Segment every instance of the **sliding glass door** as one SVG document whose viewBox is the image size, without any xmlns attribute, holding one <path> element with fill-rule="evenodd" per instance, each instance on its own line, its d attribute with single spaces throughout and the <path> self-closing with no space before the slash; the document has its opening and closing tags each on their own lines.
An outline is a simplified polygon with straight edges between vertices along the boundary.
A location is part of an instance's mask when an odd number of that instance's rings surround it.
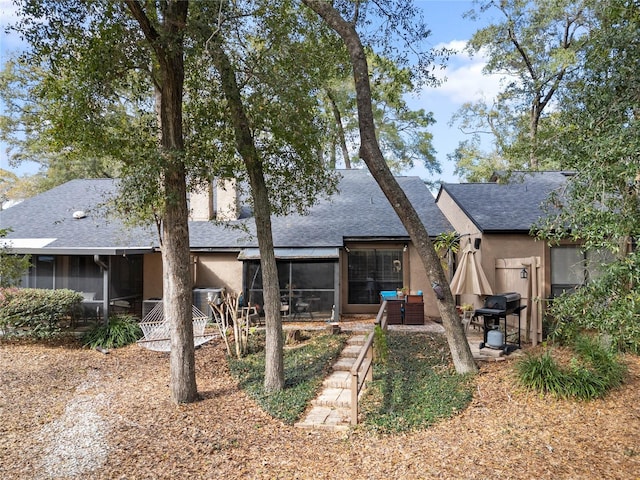
<svg viewBox="0 0 640 480">
<path fill-rule="evenodd" d="M 351 249 L 348 254 L 348 304 L 379 304 L 380 291 L 389 290 L 395 290 L 403 286 L 403 249 Z"/>
</svg>

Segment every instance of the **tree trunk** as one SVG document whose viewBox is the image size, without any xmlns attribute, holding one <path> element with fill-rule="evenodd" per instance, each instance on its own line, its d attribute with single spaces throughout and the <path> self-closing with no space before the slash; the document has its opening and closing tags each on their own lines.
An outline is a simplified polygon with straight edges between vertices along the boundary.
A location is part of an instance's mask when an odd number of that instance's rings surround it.
<svg viewBox="0 0 640 480">
<path fill-rule="evenodd" d="M 163 224 L 162 258 L 163 262 L 163 303 L 165 320 L 169 322 L 171 343 L 170 362 L 170 388 L 172 400 L 177 403 L 188 403 L 197 400 L 197 388 L 195 374 L 195 359 L 192 316 L 192 284 L 189 266 L 189 239 L 186 202 L 186 187 L 183 170 L 177 169 L 173 172 L 165 172 L 164 186 L 169 198 L 165 198 L 166 206 Z"/>
<path fill-rule="evenodd" d="M 182 111 L 184 72 L 183 30 L 186 25 L 188 2 L 178 1 L 162 4 L 162 34 L 158 31 L 145 13 L 141 4 L 133 0 L 127 0 L 126 4 L 139 25 L 156 56 L 160 99 L 160 152 L 164 164 L 163 179 L 164 210 L 162 230 L 163 290 L 163 303 L 165 320 L 169 322 L 171 342 L 170 365 L 170 388 L 172 400 L 177 403 L 188 403 L 197 400 L 192 315 L 192 282 L 189 266 L 190 253 L 186 188 L 186 172 L 181 157 L 184 146 L 182 126 Z"/>
<path fill-rule="evenodd" d="M 263 289 L 265 312 L 266 346 L 265 344 L 266 355 L 264 389 L 270 392 L 284 389 L 284 370 L 282 324 L 280 309 L 281 302 L 277 268 L 272 235 L 268 194 L 264 180 L 261 165 L 260 168 L 250 170 L 251 185 L 254 202 L 256 226 L 260 253 L 263 282 Z"/>
<path fill-rule="evenodd" d="M 375 135 L 368 67 L 365 52 L 355 28 L 343 19 L 330 3 L 320 0 L 303 0 L 303 2 L 321 16 L 328 25 L 339 34 L 348 49 L 353 69 L 356 91 L 361 141 L 360 154 L 401 220 L 419 254 L 431 283 L 440 285 L 444 293 L 443 298 L 437 301 L 455 369 L 459 373 L 477 372 L 477 368 L 455 307 L 455 303 L 439 258 L 426 230 L 417 213 L 391 173 L 384 159 Z"/>
<path fill-rule="evenodd" d="M 270 202 L 261 161 L 256 148 L 242 102 L 240 91 L 231 62 L 222 48 L 219 38 L 214 37 L 210 44 L 210 52 L 217 70 L 220 74 L 222 88 L 228 103 L 235 132 L 236 147 L 245 164 L 249 177 L 254 207 L 254 212 L 262 273 L 266 337 L 266 357 L 264 386 L 266 391 L 275 391 L 284 389 L 284 373 L 282 323 L 280 312 L 280 289 L 272 233 Z"/>
<path fill-rule="evenodd" d="M 539 96 L 536 96 L 531 108 L 530 114 L 529 131 L 529 169 L 533 171 L 538 170 L 537 151 L 537 134 L 541 111 L 541 104 L 540 106 Z"/>
<path fill-rule="evenodd" d="M 340 111 L 331 91 L 328 88 L 326 92 L 330 101 L 338 134 L 338 138 L 340 145 L 346 169 L 351 169 L 351 166 L 349 154 L 347 147 L 344 130 L 342 123 Z"/>
</svg>

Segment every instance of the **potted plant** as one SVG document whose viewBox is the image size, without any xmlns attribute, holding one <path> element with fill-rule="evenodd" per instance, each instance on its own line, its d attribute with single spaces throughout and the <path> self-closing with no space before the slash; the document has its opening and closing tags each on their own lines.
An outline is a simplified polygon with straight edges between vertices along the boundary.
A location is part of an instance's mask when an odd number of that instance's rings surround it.
<svg viewBox="0 0 640 480">
<path fill-rule="evenodd" d="M 474 310 L 474 306 L 471 304 L 465 303 L 460 306 L 460 310 L 462 313 L 463 318 L 470 318 L 472 315 Z"/>
<path fill-rule="evenodd" d="M 398 297 L 403 297 L 409 294 L 410 290 L 408 287 L 404 286 L 404 287 L 397 289 L 396 293 Z"/>
</svg>

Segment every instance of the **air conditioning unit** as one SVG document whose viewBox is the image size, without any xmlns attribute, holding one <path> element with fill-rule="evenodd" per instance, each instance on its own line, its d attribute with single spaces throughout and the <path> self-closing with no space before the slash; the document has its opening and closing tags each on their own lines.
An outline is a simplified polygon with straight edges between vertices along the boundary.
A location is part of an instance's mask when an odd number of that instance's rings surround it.
<svg viewBox="0 0 640 480">
<path fill-rule="evenodd" d="M 216 300 L 221 299 L 223 290 L 222 288 L 193 288 L 193 303 L 199 310 L 205 314 L 210 318 L 212 318 L 212 313 L 208 302 L 216 302 Z"/>
</svg>

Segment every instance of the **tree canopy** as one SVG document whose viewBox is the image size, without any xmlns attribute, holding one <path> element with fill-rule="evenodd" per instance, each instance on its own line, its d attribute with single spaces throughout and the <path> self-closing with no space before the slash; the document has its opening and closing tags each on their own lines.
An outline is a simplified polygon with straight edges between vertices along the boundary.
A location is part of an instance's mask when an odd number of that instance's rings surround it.
<svg viewBox="0 0 640 480">
<path fill-rule="evenodd" d="M 579 328 L 595 329 L 608 334 L 619 349 L 640 352 L 640 281 L 638 277 L 640 258 L 637 249 L 637 240 L 640 235 L 640 82 L 637 71 L 640 54 L 640 5 L 632 0 L 613 0 L 599 3 L 595 11 L 597 23 L 591 32 L 585 52 L 584 67 L 572 81 L 559 109 L 559 121 L 553 146 L 554 157 L 575 174 L 568 183 L 566 190 L 551 198 L 549 216 L 537 226 L 539 235 L 553 242 L 569 239 L 583 243 L 584 248 L 593 251 L 603 250 L 615 253 L 618 259 L 601 268 L 602 274 L 572 296 L 566 296 L 555 301 L 553 312 L 559 320 L 559 330 L 562 335 L 573 334 Z"/>
<path fill-rule="evenodd" d="M 130 218 L 158 222 L 163 263 L 165 316 L 171 324 L 171 386 L 173 399 L 178 402 L 194 401 L 196 394 L 190 325 L 191 278 L 188 271 L 189 242 L 186 201 L 189 191 L 219 177 L 246 180 L 251 189 L 264 273 L 275 272 L 275 279 L 264 281 L 275 294 L 265 295 L 267 316 L 279 317 L 277 277 L 269 221 L 269 215 L 302 212 L 335 187 L 336 178 L 319 156 L 329 129 L 316 93 L 341 69 L 346 49 L 315 15 L 291 1 L 192 2 L 182 1 L 159 2 L 80 0 L 46 1 L 23 0 L 15 28 L 31 46 L 8 72 L 3 89 L 8 97 L 13 91 L 17 100 L 11 104 L 7 138 L 18 147 L 14 160 L 36 159 L 52 174 L 52 181 L 64 181 L 70 175 L 120 177 L 121 194 L 115 205 Z M 393 56 L 396 66 L 389 59 L 395 48 L 381 32 L 418 25 L 414 39 L 428 32 L 411 18 L 411 2 L 388 1 L 370 32 L 370 45 L 381 46 L 380 71 L 400 79 L 404 87 L 425 76 L 420 62 L 414 72 L 401 67 L 407 52 Z M 407 145 L 424 158 L 431 156 L 430 137 L 424 131 L 414 137 L 402 131 L 401 123 L 425 128 L 431 120 L 425 112 L 410 113 L 400 97 L 406 91 L 385 80 L 380 102 L 395 107 L 395 126 L 387 128 L 388 148 L 398 160 L 409 152 Z M 365 25 L 374 20 L 363 11 L 357 20 Z M 277 378 L 267 388 L 278 389 Z M 380 120 L 388 113 L 379 108 Z M 278 327 L 267 318 L 267 326 Z"/>
<path fill-rule="evenodd" d="M 564 168 L 575 172 L 566 191 L 562 192 L 562 197 L 551 199 L 558 214 L 550 217 L 545 230 L 550 239 L 569 236 L 586 242 L 586 247 L 605 248 L 625 255 L 629 250 L 628 242 L 640 234 L 640 206 L 638 199 L 640 164 L 640 107 L 640 83 L 635 74 L 640 56 L 640 43 L 637 34 L 640 23 L 640 7 L 633 2 L 618 0 L 599 6 L 596 10 L 598 25 L 591 33 L 585 53 L 584 69 L 571 82 L 559 109 L 559 120 L 551 154 Z"/>
<path fill-rule="evenodd" d="M 441 173 L 440 166 L 436 160 L 432 142 L 432 136 L 428 129 L 435 121 L 432 114 L 421 109 L 412 111 L 406 98 L 416 91 L 410 67 L 401 68 L 394 62 L 367 49 L 368 62 L 371 70 L 372 97 L 377 136 L 386 160 L 393 172 L 397 174 L 419 163 L 432 173 Z M 329 165 L 336 166 L 340 157 L 347 168 L 356 167 L 363 164 L 358 155 L 359 136 L 355 94 L 353 80 L 344 74 L 342 78 L 338 77 L 324 86 L 324 107 L 327 116 L 334 120 L 326 122 L 330 125 L 328 143 L 326 147 Z"/>
<path fill-rule="evenodd" d="M 567 82 L 581 67 L 584 47 L 593 21 L 591 0 L 534 1 L 512 0 L 499 2 L 479 0 L 476 4 L 477 8 L 466 15 L 472 19 L 496 11 L 501 18 L 478 30 L 467 44 L 467 51 L 473 54 L 483 54 L 488 58 L 484 72 L 504 75 L 501 92 L 491 104 L 484 100 L 465 104 L 454 116 L 451 123 L 458 123 L 462 131 L 473 135 L 471 140 L 465 141 L 450 158 L 457 161 L 457 173 L 487 180 L 486 172 L 495 164 L 507 165 L 512 170 L 551 168 L 559 166 L 549 161 L 549 139 L 555 132 L 552 108 L 566 89 Z M 493 152 L 481 152 L 479 137 L 486 134 L 492 141 Z"/>
<path fill-rule="evenodd" d="M 131 19 L 112 2 L 67 1 L 61 2 L 23 2 L 22 20 L 18 20 L 12 28 L 23 35 L 30 48 L 8 62 L 0 74 L 0 96 L 7 107 L 0 120 L 0 138 L 10 146 L 10 162 L 13 167 L 28 159 L 41 165 L 36 184 L 39 192 L 74 178 L 146 178 L 154 172 L 139 167 L 156 138 L 153 96 L 148 94 L 157 82 L 153 58 L 137 47 L 142 39 Z M 332 183 L 319 163 L 296 160 L 295 155 L 321 157 L 331 166 L 340 143 L 334 109 L 340 112 L 349 150 L 349 160 L 357 167 L 357 134 L 353 85 L 345 73 L 346 51 L 317 19 L 295 8 L 296 1 L 274 2 L 246 1 L 242 2 L 194 2 L 189 8 L 189 22 L 184 32 L 188 39 L 185 60 L 185 159 L 193 179 L 205 171 L 210 175 L 213 167 L 228 175 L 243 173 L 232 150 L 228 150 L 230 130 L 225 125 L 224 104 L 219 102 L 219 82 L 207 61 L 206 44 L 212 24 L 225 34 L 225 43 L 238 67 L 242 89 L 249 94 L 252 125 L 270 139 L 268 151 L 261 141 L 269 164 L 267 179 L 283 198 L 274 200 L 274 210 L 284 212 L 309 205 L 287 195 L 282 180 L 290 181 L 290 171 L 304 172 L 298 179 L 315 178 L 304 198 L 311 202 L 323 188 L 330 190 Z M 418 162 L 434 173 L 440 172 L 428 128 L 434 122 L 431 113 L 409 108 L 406 97 L 426 82 L 435 81 L 430 71 L 436 58 L 445 56 L 421 48 L 421 43 L 430 33 L 424 24 L 416 20 L 398 25 L 396 20 L 408 6 L 401 2 L 385 2 L 382 15 L 374 15 L 363 10 L 358 18 L 371 44 L 373 86 L 378 134 L 390 166 L 396 174 Z M 379 33 L 407 27 L 410 48 L 402 49 Z M 132 191 L 144 189 L 144 182 L 137 183 Z M 90 53 L 95 58 L 80 66 Z"/>
</svg>

